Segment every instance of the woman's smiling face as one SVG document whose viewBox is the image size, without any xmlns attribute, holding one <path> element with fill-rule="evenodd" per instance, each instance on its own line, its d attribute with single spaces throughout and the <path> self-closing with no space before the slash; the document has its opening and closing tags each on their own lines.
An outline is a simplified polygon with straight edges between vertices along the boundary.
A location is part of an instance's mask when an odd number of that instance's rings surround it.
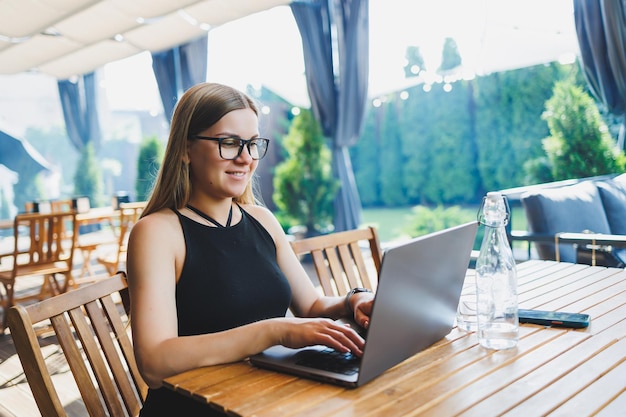
<svg viewBox="0 0 626 417">
<path fill-rule="evenodd" d="M 244 146 L 240 155 L 234 160 L 221 159 L 218 141 L 196 139 L 189 141 L 187 151 L 190 164 L 190 171 L 193 193 L 200 192 L 214 199 L 233 198 L 242 195 L 258 164 L 258 160 L 253 160 L 249 153 L 248 148 Z M 258 117 L 252 109 L 240 109 L 229 112 L 216 123 L 206 130 L 199 132 L 200 136 L 219 138 L 232 137 L 247 139 L 258 137 Z"/>
</svg>

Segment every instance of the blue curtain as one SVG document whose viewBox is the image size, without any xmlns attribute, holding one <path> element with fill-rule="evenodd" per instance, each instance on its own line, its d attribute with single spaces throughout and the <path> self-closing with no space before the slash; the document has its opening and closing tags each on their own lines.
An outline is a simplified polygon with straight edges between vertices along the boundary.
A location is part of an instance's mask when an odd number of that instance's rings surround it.
<svg viewBox="0 0 626 417">
<path fill-rule="evenodd" d="M 75 82 L 68 80 L 58 80 L 58 88 L 65 122 L 68 135 L 73 145 L 81 152 L 85 145 L 91 142 L 96 150 L 100 147 L 101 135 L 97 110 L 96 89 L 96 77 L 94 72 L 80 76 Z"/>
<path fill-rule="evenodd" d="M 334 222 L 335 232 L 357 228 L 361 223 L 361 205 L 349 154 L 349 147 L 355 144 L 359 138 L 366 106 L 369 69 L 369 0 L 312 0 L 291 2 L 291 8 L 302 38 L 307 86 L 312 105 L 312 110 L 325 135 L 331 139 L 333 172 L 340 182 L 341 187 L 336 197 Z M 330 29 L 335 29 L 336 37 Z"/>
<path fill-rule="evenodd" d="M 590 89 L 598 101 L 602 102 L 612 114 L 623 117 L 618 140 L 618 146 L 624 150 L 626 129 L 626 8 L 624 0 L 574 0 L 574 12 L 576 28 L 585 76 L 588 82 Z"/>
<path fill-rule="evenodd" d="M 50 170 L 51 167 L 47 160 L 29 143 L 23 139 L 19 139 L 8 134 L 0 130 L 0 163 L 9 169 L 20 174 L 24 171 L 36 173 L 43 170 Z"/>
<path fill-rule="evenodd" d="M 204 36 L 197 39 L 165 51 L 157 52 L 152 53 L 152 66 L 157 82 L 166 118 L 169 122 L 173 114 L 173 111 L 180 95 L 186 90 L 196 84 L 206 81 L 207 61 L 208 36 Z"/>
</svg>

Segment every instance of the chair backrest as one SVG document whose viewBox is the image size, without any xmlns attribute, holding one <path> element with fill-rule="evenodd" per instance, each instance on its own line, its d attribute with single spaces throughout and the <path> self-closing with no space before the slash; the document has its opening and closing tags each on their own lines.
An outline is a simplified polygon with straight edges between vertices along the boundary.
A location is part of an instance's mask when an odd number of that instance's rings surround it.
<svg viewBox="0 0 626 417">
<path fill-rule="evenodd" d="M 74 210 L 73 203 L 71 199 L 64 199 L 62 200 L 55 200 L 36 202 L 25 202 L 24 206 L 26 213 L 41 212 L 39 213 L 60 212 L 65 212 Z M 35 211 L 35 206 L 37 203 L 37 211 Z"/>
<path fill-rule="evenodd" d="M 14 306 L 8 311 L 8 323 L 14 343 L 28 382 L 42 416 L 67 416 L 60 400 L 48 370 L 34 326 L 49 319 L 57 339 L 73 375 L 88 413 L 92 416 L 137 416 L 147 393 L 147 386 L 139 374 L 131 342 L 123 318 L 123 308 L 112 298 L 127 288 L 125 274 L 119 273 L 109 278 L 27 306 L 20 305 Z"/>
<path fill-rule="evenodd" d="M 131 230 L 134 225 L 139 219 L 147 203 L 147 202 L 120 203 L 119 209 L 120 211 L 120 226 L 119 231 L 118 254 L 118 263 L 121 257 L 127 252 L 128 238 Z"/>
<path fill-rule="evenodd" d="M 144 202 L 120 203 L 119 207 L 120 215 L 119 222 L 117 247 L 115 253 L 111 254 L 107 254 L 98 257 L 98 261 L 104 265 L 110 275 L 114 274 L 120 270 L 120 264 L 124 262 L 126 257 L 128 242 L 130 231 L 134 225 L 139 219 L 143 211 L 146 206 L 147 202 L 143 201 Z"/>
<path fill-rule="evenodd" d="M 72 212 L 45 213 L 36 213 L 18 214 L 14 220 L 14 233 L 13 276 L 20 276 L 20 269 L 47 266 L 62 262 L 66 263 L 70 272 L 73 265 L 73 258 L 76 241 L 77 229 L 76 214 Z"/>
<path fill-rule="evenodd" d="M 355 287 L 362 287 L 375 290 L 382 261 L 382 253 L 377 232 L 373 226 L 368 228 L 345 231 L 296 240 L 291 242 L 292 248 L 297 255 L 310 254 L 321 286 L 325 295 L 344 295 Z M 371 258 L 365 256 L 361 242 L 368 244 Z"/>
</svg>

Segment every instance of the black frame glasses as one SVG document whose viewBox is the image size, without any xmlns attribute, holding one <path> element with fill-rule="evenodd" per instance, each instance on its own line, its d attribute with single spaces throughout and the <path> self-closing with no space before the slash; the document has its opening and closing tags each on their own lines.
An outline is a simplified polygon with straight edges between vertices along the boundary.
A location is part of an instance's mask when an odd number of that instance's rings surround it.
<svg viewBox="0 0 626 417">
<path fill-rule="evenodd" d="M 240 156 L 243 150 L 244 146 L 246 146 L 253 160 L 260 160 L 266 155 L 269 144 L 269 139 L 263 138 L 242 139 L 237 137 L 225 137 L 221 138 L 215 137 L 210 137 L 198 135 L 192 135 L 189 139 L 195 139 L 217 141 L 221 158 L 227 160 L 235 160 Z M 237 152 L 231 157 L 225 157 L 224 154 L 228 156 L 237 148 Z"/>
</svg>

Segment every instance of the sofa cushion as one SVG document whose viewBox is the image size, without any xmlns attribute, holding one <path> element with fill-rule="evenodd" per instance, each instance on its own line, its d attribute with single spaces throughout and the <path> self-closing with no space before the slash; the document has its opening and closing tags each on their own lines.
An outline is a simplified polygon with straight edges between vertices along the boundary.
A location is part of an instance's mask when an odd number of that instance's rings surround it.
<svg viewBox="0 0 626 417">
<path fill-rule="evenodd" d="M 529 231 L 539 234 L 544 234 L 552 236 L 560 232 L 577 232 L 590 231 L 596 233 L 612 233 L 609 225 L 597 187 L 590 180 L 575 185 L 541 190 L 525 193 L 521 198 L 526 214 Z M 576 253 L 574 245 L 568 244 L 559 244 L 560 261 L 576 262 Z M 555 259 L 554 243 L 537 243 L 536 245 L 538 253 L 541 259 Z"/>
<path fill-rule="evenodd" d="M 626 174 L 623 174 L 613 179 L 605 181 L 600 181 L 596 182 L 609 225 L 612 234 L 626 235 Z"/>
</svg>

